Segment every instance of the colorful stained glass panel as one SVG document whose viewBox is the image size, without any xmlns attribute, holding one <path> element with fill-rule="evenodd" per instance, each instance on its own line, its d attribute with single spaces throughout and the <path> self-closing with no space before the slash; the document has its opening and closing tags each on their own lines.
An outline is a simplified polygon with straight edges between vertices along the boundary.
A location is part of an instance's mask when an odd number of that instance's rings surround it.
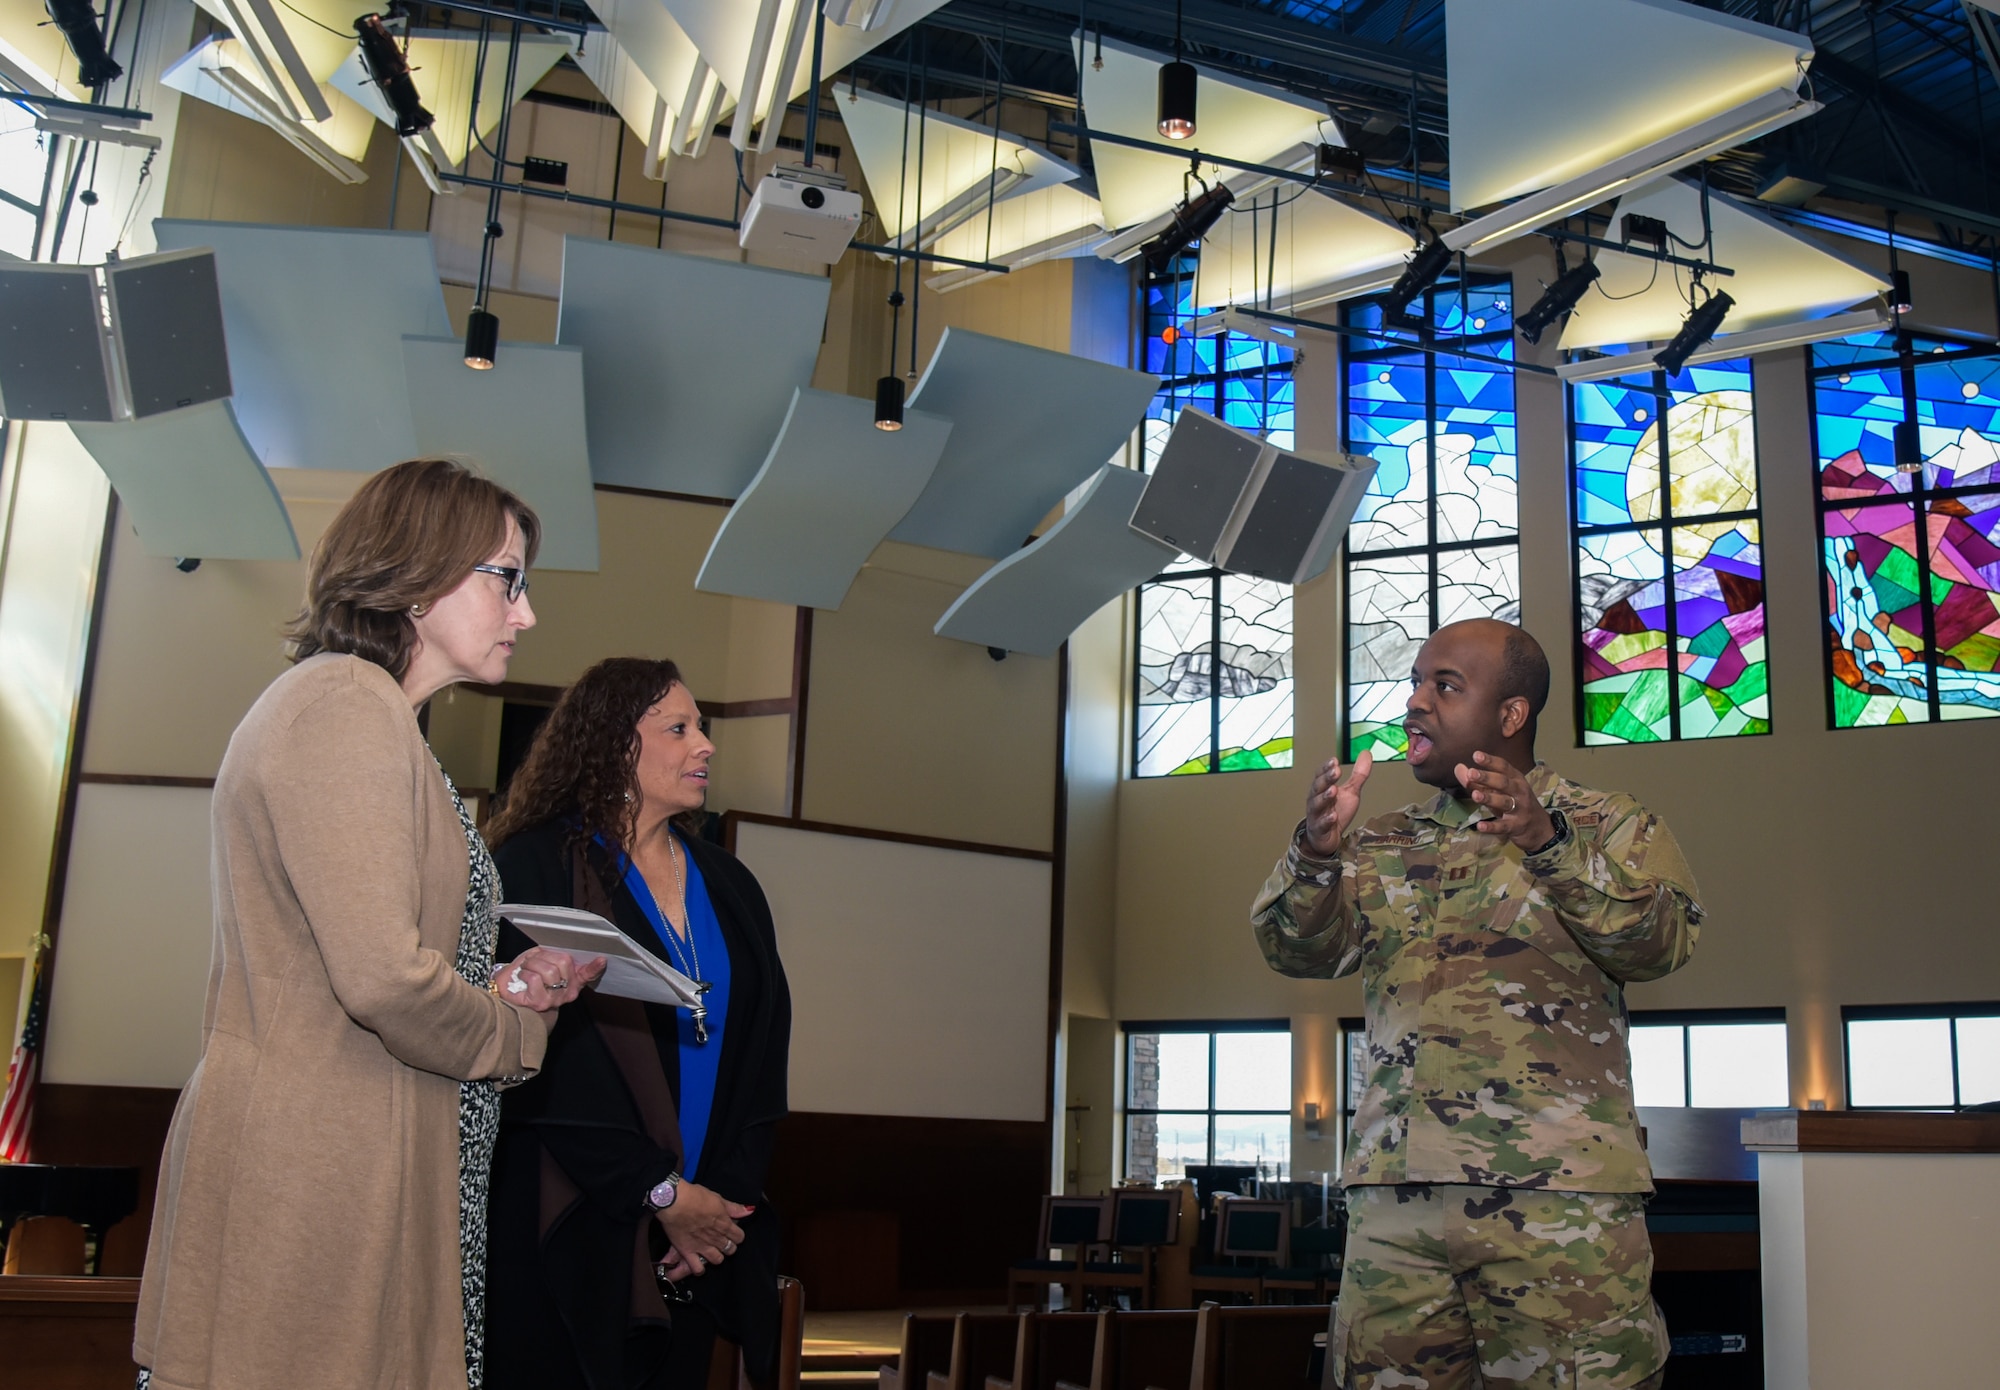
<svg viewBox="0 0 2000 1390">
<path fill-rule="evenodd" d="M 1214 626 L 1212 578 L 1205 574 L 1189 578 L 1159 580 L 1139 590 L 1138 678 L 1136 776 L 1157 776 L 1184 770 L 1204 770 L 1211 747 L 1212 642 Z"/>
</svg>

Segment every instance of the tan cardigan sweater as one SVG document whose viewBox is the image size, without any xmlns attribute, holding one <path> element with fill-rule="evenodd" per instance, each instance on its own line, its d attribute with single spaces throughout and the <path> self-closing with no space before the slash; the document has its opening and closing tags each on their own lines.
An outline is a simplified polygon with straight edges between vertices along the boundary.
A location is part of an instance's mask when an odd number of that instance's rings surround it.
<svg viewBox="0 0 2000 1390">
<path fill-rule="evenodd" d="M 215 930 L 202 1059 L 181 1096 L 167 1141 L 137 1319 L 134 1354 L 159 1390 L 305 1390 L 362 1387 L 464 1390 L 458 1191 L 458 1080 L 530 1074 L 540 1066 L 547 1035 L 543 1018 L 463 981 L 453 969 L 469 878 L 467 845 L 448 791 L 398 683 L 382 668 L 352 656 L 324 655 L 300 663 L 268 688 L 235 731 L 218 775 L 212 809 Z"/>
</svg>

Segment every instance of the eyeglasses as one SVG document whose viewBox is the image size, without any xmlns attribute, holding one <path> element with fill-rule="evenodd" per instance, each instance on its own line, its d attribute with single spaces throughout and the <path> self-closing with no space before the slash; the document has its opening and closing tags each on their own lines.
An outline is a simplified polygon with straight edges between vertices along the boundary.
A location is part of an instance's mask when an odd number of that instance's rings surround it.
<svg viewBox="0 0 2000 1390">
<path fill-rule="evenodd" d="M 479 564 L 472 567 L 474 572 L 486 573 L 502 577 L 507 582 L 506 595 L 509 602 L 517 601 L 525 594 L 529 587 L 528 572 L 524 569 L 486 564 Z"/>
</svg>

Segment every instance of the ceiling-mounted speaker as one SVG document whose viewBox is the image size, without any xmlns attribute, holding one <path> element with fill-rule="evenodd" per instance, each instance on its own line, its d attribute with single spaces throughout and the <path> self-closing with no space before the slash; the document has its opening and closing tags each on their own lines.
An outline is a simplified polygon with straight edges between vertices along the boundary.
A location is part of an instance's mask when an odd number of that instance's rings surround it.
<svg viewBox="0 0 2000 1390">
<path fill-rule="evenodd" d="M 106 269 L 113 334 L 130 399 L 132 417 L 141 418 L 229 397 L 232 393 L 214 251 L 200 248 L 111 263 Z"/>
<path fill-rule="evenodd" d="M 55 265 L 0 261 L 0 414 L 16 420 L 112 421 L 115 417 L 116 395 L 109 346 L 102 322 L 95 267 Z"/>
<path fill-rule="evenodd" d="M 1376 462 L 1364 457 L 1284 449 L 1192 408 L 1182 410 L 1131 517 L 1131 528 L 1225 570 L 1296 585 L 1317 576 L 1328 566 L 1374 475 Z"/>
</svg>

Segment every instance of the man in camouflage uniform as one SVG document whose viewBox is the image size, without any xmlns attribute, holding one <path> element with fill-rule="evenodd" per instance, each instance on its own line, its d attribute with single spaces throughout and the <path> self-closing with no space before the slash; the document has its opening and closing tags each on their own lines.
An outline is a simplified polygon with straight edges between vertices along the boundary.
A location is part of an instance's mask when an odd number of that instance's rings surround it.
<svg viewBox="0 0 2000 1390">
<path fill-rule="evenodd" d="M 1627 797 L 1574 785 L 1533 759 L 1535 722 L 1548 694 L 1548 662 L 1533 638 L 1510 624 L 1480 620 L 1443 627 L 1418 653 L 1406 722 L 1411 770 L 1438 795 L 1355 827 L 1359 796 L 1373 760 L 1364 753 L 1344 782 L 1331 760 L 1313 782 L 1305 818 L 1254 906 L 1255 936 L 1271 967 L 1294 977 L 1334 978 L 1362 970 L 1369 1070 L 1343 1174 L 1350 1216 L 1343 1281 L 1328 1354 L 1326 1386 L 1357 1390 L 1657 1386 L 1669 1345 L 1650 1291 L 1652 1258 L 1643 1215 L 1652 1180 L 1633 1109 L 1623 983 L 1666 975 L 1690 959 L 1701 917 L 1692 876 L 1665 824 Z"/>
</svg>

